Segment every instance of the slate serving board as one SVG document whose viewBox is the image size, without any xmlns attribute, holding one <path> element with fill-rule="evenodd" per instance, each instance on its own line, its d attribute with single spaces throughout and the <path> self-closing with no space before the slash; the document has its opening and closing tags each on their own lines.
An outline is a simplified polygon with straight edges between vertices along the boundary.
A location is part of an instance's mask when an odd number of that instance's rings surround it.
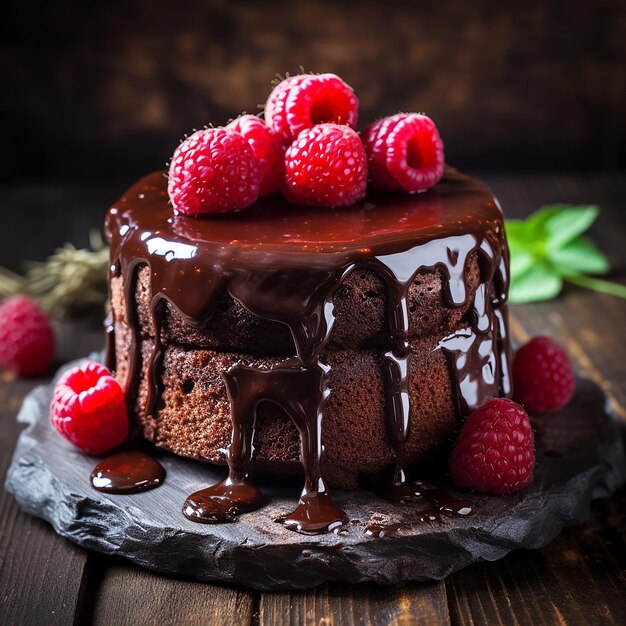
<svg viewBox="0 0 626 626">
<path fill-rule="evenodd" d="M 566 526 L 584 521 L 589 515 L 591 499 L 609 496 L 623 483 L 626 475 L 620 425 L 608 410 L 606 399 L 599 387 L 587 380 L 579 380 L 574 400 L 562 411 L 532 420 L 537 433 L 537 469 L 534 483 L 522 492 L 505 496 L 461 495 L 475 504 L 475 514 L 467 518 L 442 518 L 441 522 L 415 523 L 415 508 L 391 504 L 369 491 L 333 492 L 336 503 L 347 511 L 350 521 L 343 535 L 301 536 L 272 521 L 281 513 L 294 508 L 301 484 L 261 485 L 269 503 L 259 511 L 242 516 L 238 524 L 200 525 L 184 519 L 180 509 L 187 495 L 224 477 L 226 470 L 159 451 L 152 451 L 168 472 L 164 486 L 136 495 L 104 495 L 91 488 L 88 478 L 98 459 L 78 452 L 56 434 L 49 425 L 48 410 L 53 385 L 40 386 L 27 397 L 17 419 L 28 426 L 20 436 L 5 484 L 24 510 L 51 523 L 57 532 L 85 548 L 122 556 L 155 571 L 207 581 L 233 582 L 264 590 L 284 590 L 309 587 L 332 580 L 393 584 L 441 578 L 474 562 L 498 560 L 515 548 L 538 548 L 548 543 Z M 392 530 L 398 523 L 402 527 L 379 539 L 365 535 L 366 523 L 375 522 Z"/>
</svg>

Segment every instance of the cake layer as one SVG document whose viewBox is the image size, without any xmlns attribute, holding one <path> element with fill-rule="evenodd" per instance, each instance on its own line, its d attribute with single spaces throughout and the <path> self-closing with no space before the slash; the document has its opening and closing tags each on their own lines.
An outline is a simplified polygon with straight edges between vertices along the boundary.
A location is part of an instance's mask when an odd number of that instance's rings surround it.
<svg viewBox="0 0 626 626">
<path fill-rule="evenodd" d="M 283 324 L 254 316 L 224 290 L 217 297 L 210 323 L 198 328 L 188 322 L 174 306 L 166 304 L 161 330 L 163 340 L 198 347 L 280 354 L 295 354 L 295 347 L 289 329 Z M 346 278 L 333 297 L 335 321 L 329 338 L 329 348 L 355 348 L 380 347 L 388 344 L 388 302 L 384 284 L 375 273 L 365 270 L 356 270 Z M 446 336 L 457 326 L 470 307 L 480 280 L 480 270 L 475 252 L 467 260 L 464 278 L 468 293 L 467 302 L 457 307 L 446 306 L 441 270 L 416 273 L 408 290 L 409 338 L 415 339 L 431 335 Z M 143 266 L 138 272 L 135 297 L 137 321 L 142 338 L 155 336 L 154 322 L 151 312 L 152 297 L 149 267 Z M 111 278 L 111 300 L 114 319 L 128 324 L 123 276 Z"/>
<path fill-rule="evenodd" d="M 268 371 L 282 360 L 274 356 L 254 356 L 238 353 L 196 349 L 170 343 L 165 349 L 159 379 L 162 390 L 161 399 L 154 415 L 146 415 L 147 365 L 154 343 L 145 339 L 141 344 L 142 366 L 136 408 L 138 422 L 145 436 L 159 446 L 181 455 L 225 465 L 223 450 L 229 447 L 232 427 L 229 402 L 222 374 L 237 363 Z M 330 366 L 328 385 L 332 391 L 324 406 L 322 441 L 325 447 L 321 471 L 330 486 L 356 488 L 359 474 L 375 474 L 394 463 L 395 454 L 388 430 L 382 358 L 376 350 L 326 350 L 320 360 Z M 445 356 L 437 347 L 437 337 L 427 337 L 411 342 L 408 388 L 412 411 L 408 438 L 405 448 L 406 461 L 411 464 L 436 447 L 448 442 L 458 423 L 453 391 Z M 258 419 L 255 437 L 255 471 L 285 474 L 300 472 L 300 437 L 291 419 L 275 404 L 263 401 L 258 407 Z M 123 385 L 127 378 L 131 338 L 128 326 L 118 322 L 116 326 L 117 377 Z"/>
</svg>

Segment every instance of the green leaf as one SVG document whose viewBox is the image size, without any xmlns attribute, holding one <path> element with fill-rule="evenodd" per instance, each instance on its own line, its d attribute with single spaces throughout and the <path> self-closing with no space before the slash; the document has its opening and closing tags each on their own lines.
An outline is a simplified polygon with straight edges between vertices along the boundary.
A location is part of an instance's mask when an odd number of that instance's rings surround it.
<svg viewBox="0 0 626 626">
<path fill-rule="evenodd" d="M 548 251 L 548 259 L 558 272 L 560 274 L 564 276 L 571 273 L 605 274 L 609 269 L 609 263 L 606 257 L 596 246 L 591 240 L 582 237 L 570 242 L 562 247 L 554 249 Z"/>
<path fill-rule="evenodd" d="M 572 208 L 572 205 L 561 203 L 557 203 L 555 204 L 545 205 L 541 207 L 528 217 L 525 222 L 528 228 L 535 229 L 542 229 L 548 220 L 549 220 L 555 215 Z"/>
<path fill-rule="evenodd" d="M 524 303 L 548 300 L 552 299 L 558 295 L 562 287 L 562 278 L 550 268 L 542 264 L 534 264 L 526 269 L 524 272 L 512 278 L 509 294 L 509 300 L 513 303 Z"/>
<path fill-rule="evenodd" d="M 563 208 L 554 212 L 546 218 L 544 225 L 547 242 L 548 247 L 553 250 L 571 242 L 588 229 L 598 216 L 599 210 L 597 206 L 580 206 L 576 207 Z"/>
<path fill-rule="evenodd" d="M 529 244 L 542 248 L 547 243 L 548 237 L 547 223 L 564 211 L 571 209 L 571 205 L 561 204 L 554 204 L 543 206 L 528 217 L 523 223 L 523 229 L 522 238 Z"/>
<path fill-rule="evenodd" d="M 515 281 L 517 277 L 524 273 L 528 268 L 534 264 L 535 258 L 531 251 L 528 250 L 524 245 L 520 245 L 515 239 L 509 239 L 510 265 L 510 271 L 513 281 Z"/>
<path fill-rule="evenodd" d="M 509 297 L 512 302 L 520 303 L 546 300 L 557 296 L 561 289 L 563 280 L 596 291 L 626 298 L 626 286 L 595 278 L 586 275 L 607 273 L 609 266 L 608 260 L 592 241 L 580 235 L 594 222 L 600 210 L 595 206 L 574 206 L 563 204 L 545 205 L 525 220 L 507 220 L 505 228 L 510 250 L 511 283 Z"/>
<path fill-rule="evenodd" d="M 505 232 L 508 239 L 517 240 L 521 242 L 525 241 L 526 237 L 527 226 L 525 222 L 521 220 L 515 220 L 511 219 L 505 221 Z"/>
</svg>

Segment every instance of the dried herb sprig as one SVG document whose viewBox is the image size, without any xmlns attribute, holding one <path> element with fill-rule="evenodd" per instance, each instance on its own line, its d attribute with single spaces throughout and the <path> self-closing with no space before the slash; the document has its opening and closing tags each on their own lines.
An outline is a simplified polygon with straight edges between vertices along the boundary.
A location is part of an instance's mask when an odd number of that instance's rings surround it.
<svg viewBox="0 0 626 626">
<path fill-rule="evenodd" d="M 69 243 L 59 248 L 44 262 L 28 262 L 25 275 L 20 275 L 0 267 L 0 298 L 20 293 L 24 294 L 34 299 L 48 312 L 55 317 L 67 317 L 86 313 L 104 307 L 107 295 L 107 270 L 109 263 L 109 251 L 99 231 L 90 232 L 90 247 L 85 249 L 78 249 Z"/>
</svg>

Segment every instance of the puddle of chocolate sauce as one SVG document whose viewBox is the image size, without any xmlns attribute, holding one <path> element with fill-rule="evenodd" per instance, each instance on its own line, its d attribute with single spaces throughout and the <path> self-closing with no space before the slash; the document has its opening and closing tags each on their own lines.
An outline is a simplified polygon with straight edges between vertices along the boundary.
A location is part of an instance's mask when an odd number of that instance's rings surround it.
<svg viewBox="0 0 626 626">
<path fill-rule="evenodd" d="M 232 479 L 229 477 L 224 480 L 190 495 L 186 500 L 183 506 L 183 513 L 189 520 L 201 523 L 211 524 L 218 523 L 235 522 L 240 514 L 258 509 L 263 505 L 263 495 L 257 487 L 246 481 Z"/>
<path fill-rule="evenodd" d="M 163 483 L 166 473 L 163 466 L 146 453 L 139 451 L 127 451 L 114 454 L 101 461 L 92 471 L 90 477 L 90 482 L 95 489 L 104 493 L 121 494 L 132 494 L 151 489 L 157 487 Z"/>
</svg>

